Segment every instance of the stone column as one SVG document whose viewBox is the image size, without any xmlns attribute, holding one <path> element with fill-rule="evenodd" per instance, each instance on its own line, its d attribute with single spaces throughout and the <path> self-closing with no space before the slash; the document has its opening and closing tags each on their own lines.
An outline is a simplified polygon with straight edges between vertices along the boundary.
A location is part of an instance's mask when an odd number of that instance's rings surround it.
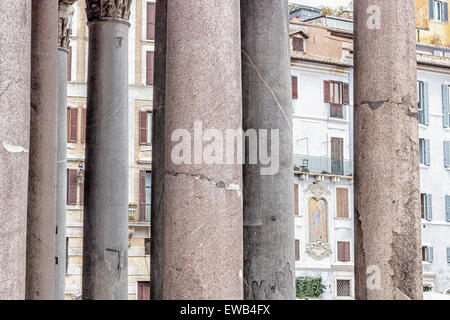
<svg viewBox="0 0 450 320">
<path fill-rule="evenodd" d="M 25 299 L 26 232 L 28 173 L 29 154 L 30 100 L 31 6 L 31 0 L 8 0 L 2 1 L 0 13 L 0 143 L 0 288 L 0 300 L 9 299 Z"/>
<path fill-rule="evenodd" d="M 224 148 L 226 129 L 242 131 L 240 27 L 239 0 L 191 0 L 173 0 L 168 2 L 167 13 L 167 31 L 165 141 L 164 218 L 164 299 L 243 299 L 242 196 L 242 166 L 234 161 L 225 165 L 225 156 L 220 157 L 220 148 Z M 213 160 L 205 145 L 202 149 L 202 127 L 206 140 L 214 136 L 217 155 Z M 177 165 L 180 156 L 185 160 Z"/>
<path fill-rule="evenodd" d="M 360 0 L 355 2 L 355 112 L 354 117 L 355 171 L 355 282 L 357 299 L 422 299 L 421 229 L 419 199 L 419 164 L 418 111 L 417 104 L 414 2 L 409 0 L 388 1 L 378 0 Z"/>
<path fill-rule="evenodd" d="M 117 2 L 112 0 L 86 0 L 86 8 L 89 31 L 89 46 L 87 96 L 86 159 L 84 200 L 83 249 L 83 299 L 101 299 L 110 300 L 127 299 L 128 293 L 127 259 L 128 241 L 128 77 L 128 37 L 131 0 Z"/>
<path fill-rule="evenodd" d="M 71 28 L 71 23 L 74 11 L 72 4 L 78 0 L 59 0 L 58 39 L 58 90 L 57 125 L 57 173 L 56 196 L 56 241 L 55 254 L 57 261 L 55 273 L 55 299 L 64 300 L 65 286 L 66 252 L 66 214 L 67 192 L 67 95 L 67 77 L 68 49 L 70 40 Z"/>
<path fill-rule="evenodd" d="M 28 195 L 26 277 L 26 299 L 54 299 L 55 262 L 56 196 L 56 173 L 57 97 L 57 72 L 58 58 L 56 41 L 58 34 L 58 3 L 53 0 L 32 0 L 31 65 L 31 109 L 29 176 Z"/>
<path fill-rule="evenodd" d="M 268 299 L 295 299 L 294 281 L 295 275 L 294 252 L 294 223 L 292 107 L 290 66 L 288 0 L 241 0 L 242 53 L 243 119 L 243 130 L 256 130 L 267 129 L 269 154 L 271 149 L 277 148 L 277 153 L 272 152 L 272 165 L 257 164 L 244 164 L 243 172 L 244 184 L 244 298 L 261 300 Z M 279 141 L 270 138 L 279 131 Z M 274 170 L 267 170 L 271 165 Z"/>
<path fill-rule="evenodd" d="M 163 202 L 164 178 L 164 144 L 165 116 L 165 97 L 166 65 L 167 0 L 156 0 L 156 7 L 155 36 L 155 52 L 153 98 L 152 151 L 152 179 L 151 234 L 151 258 L 150 275 L 151 279 L 150 284 L 151 292 L 150 296 L 152 300 L 161 300 L 163 296 L 163 234 L 164 230 L 163 223 L 163 211 L 164 207 Z"/>
</svg>

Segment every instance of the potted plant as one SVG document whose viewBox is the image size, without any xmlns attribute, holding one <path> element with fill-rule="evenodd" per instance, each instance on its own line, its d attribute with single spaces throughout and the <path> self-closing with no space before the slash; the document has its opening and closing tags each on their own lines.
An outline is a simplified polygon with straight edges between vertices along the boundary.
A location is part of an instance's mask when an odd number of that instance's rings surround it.
<svg viewBox="0 0 450 320">
<path fill-rule="evenodd" d="M 321 277 L 296 277 L 296 294 L 297 298 L 306 300 L 311 299 L 319 299 L 324 292 L 326 287 L 323 285 Z"/>
</svg>

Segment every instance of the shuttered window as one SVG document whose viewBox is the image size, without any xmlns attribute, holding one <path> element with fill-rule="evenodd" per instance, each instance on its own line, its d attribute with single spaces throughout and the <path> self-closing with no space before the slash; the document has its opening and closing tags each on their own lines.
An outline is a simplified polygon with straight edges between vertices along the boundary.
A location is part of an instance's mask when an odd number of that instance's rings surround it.
<svg viewBox="0 0 450 320">
<path fill-rule="evenodd" d="M 446 217 L 446 221 L 449 222 L 450 222 L 450 195 L 446 195 L 445 198 L 445 205 Z"/>
<path fill-rule="evenodd" d="M 150 300 L 150 282 L 146 281 L 139 281 L 138 283 L 138 287 L 137 300 Z"/>
<path fill-rule="evenodd" d="M 153 85 L 154 67 L 154 52 L 152 51 L 147 51 L 146 54 L 146 85 Z"/>
<path fill-rule="evenodd" d="M 337 243 L 338 257 L 338 261 L 342 262 L 346 262 L 350 261 L 350 242 L 346 241 L 340 241 L 338 242 Z"/>
<path fill-rule="evenodd" d="M 78 176 L 78 170 L 76 169 L 67 169 L 67 204 L 70 205 L 76 205 L 77 203 L 77 196 Z"/>
<path fill-rule="evenodd" d="M 448 2 L 444 1 L 436 0 L 428 0 L 429 2 L 429 16 L 430 20 L 440 21 L 446 23 L 448 22 L 449 13 L 448 12 Z"/>
<path fill-rule="evenodd" d="M 343 138 L 338 138 L 332 137 L 331 140 L 331 170 L 332 174 L 341 175 L 343 175 L 344 164 L 343 161 L 343 145 L 344 143 Z"/>
<path fill-rule="evenodd" d="M 84 107 L 82 110 L 82 125 L 81 138 L 81 142 L 84 143 L 86 142 L 86 110 Z"/>
<path fill-rule="evenodd" d="M 450 168 L 450 141 L 444 141 L 444 166 L 448 168 Z"/>
<path fill-rule="evenodd" d="M 331 102 L 330 89 L 330 81 L 324 81 L 324 102 L 328 103 Z"/>
<path fill-rule="evenodd" d="M 426 194 L 425 197 L 425 219 L 429 221 L 433 220 L 432 219 L 432 195 L 430 194 Z"/>
<path fill-rule="evenodd" d="M 292 88 L 292 99 L 298 99 L 298 78 L 295 76 L 291 76 Z"/>
<path fill-rule="evenodd" d="M 148 2 L 147 5 L 147 15 L 146 17 L 147 21 L 147 25 L 146 36 L 147 40 L 154 40 L 155 38 L 155 3 L 153 2 Z"/>
<path fill-rule="evenodd" d="M 422 81 L 418 81 L 417 83 L 418 101 L 418 111 L 419 123 L 425 125 L 429 125 L 429 104 L 428 85 L 427 83 Z"/>
<path fill-rule="evenodd" d="M 152 176 L 151 171 L 141 170 L 139 178 L 139 221 L 144 222 L 149 222 L 151 213 L 151 198 Z"/>
<path fill-rule="evenodd" d="M 68 131 L 68 142 L 72 143 L 76 143 L 77 142 L 78 124 L 78 109 L 76 108 L 68 108 L 68 127 L 67 125 Z"/>
<path fill-rule="evenodd" d="M 139 116 L 139 143 L 142 145 L 151 144 L 152 140 L 152 112 L 150 111 L 140 111 Z"/>
<path fill-rule="evenodd" d="M 295 260 L 298 261 L 300 260 L 300 241 L 296 239 L 295 242 Z"/>
<path fill-rule="evenodd" d="M 144 239 L 145 255 L 149 256 L 150 255 L 151 245 L 151 240 L 150 238 L 146 238 Z"/>
<path fill-rule="evenodd" d="M 431 155 L 430 152 L 430 141 L 431 140 L 427 139 L 420 138 L 419 141 L 420 162 L 420 163 L 429 166 L 431 161 L 430 160 Z"/>
<path fill-rule="evenodd" d="M 337 210 L 337 217 L 340 218 L 349 218 L 349 208 L 348 193 L 348 189 L 344 188 L 337 188 L 336 190 Z"/>
<path fill-rule="evenodd" d="M 449 100 L 450 92 L 450 86 L 446 84 L 442 84 L 442 100 L 443 120 L 443 127 L 446 128 L 450 127 L 450 98 Z"/>
<path fill-rule="evenodd" d="M 450 263 L 450 247 L 448 247 L 447 250 L 447 263 Z"/>
<path fill-rule="evenodd" d="M 72 76 L 71 78 L 72 70 L 72 46 L 69 46 L 68 49 L 69 51 L 67 59 L 67 81 L 69 81 L 70 83 Z"/>
<path fill-rule="evenodd" d="M 299 215 L 299 211 L 298 194 L 299 191 L 298 184 L 294 184 L 294 206 L 295 212 L 293 213 L 297 216 Z"/>
<path fill-rule="evenodd" d="M 422 249 L 422 261 L 429 262 L 433 262 L 433 247 L 427 246 L 423 246 Z"/>
<path fill-rule="evenodd" d="M 304 40 L 303 38 L 293 37 L 292 42 L 293 40 L 293 51 L 299 52 L 303 52 L 304 50 Z"/>
</svg>

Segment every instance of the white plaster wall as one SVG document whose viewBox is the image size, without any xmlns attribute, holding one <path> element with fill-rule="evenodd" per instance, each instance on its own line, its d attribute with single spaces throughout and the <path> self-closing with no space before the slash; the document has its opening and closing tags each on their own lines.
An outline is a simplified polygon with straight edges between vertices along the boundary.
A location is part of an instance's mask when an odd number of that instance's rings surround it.
<svg viewBox="0 0 450 320">
<path fill-rule="evenodd" d="M 422 238 L 422 243 L 433 247 L 433 262 L 423 262 L 424 278 L 434 278 L 434 286 L 433 291 L 442 293 L 450 289 L 450 265 L 447 261 L 447 247 L 450 247 L 450 223 L 446 222 L 445 209 L 445 195 L 450 195 L 450 170 L 444 167 L 443 148 L 443 142 L 450 139 L 450 128 L 443 128 L 442 97 L 442 84 L 446 83 L 450 84 L 450 70 L 446 72 L 439 70 L 422 67 L 419 67 L 418 74 L 418 80 L 423 81 L 428 83 L 429 91 L 430 119 L 429 126 L 419 125 L 419 137 L 430 139 L 431 162 L 429 167 L 421 165 L 420 176 L 421 192 L 432 194 L 432 221 L 422 220 L 423 229 Z"/>
</svg>

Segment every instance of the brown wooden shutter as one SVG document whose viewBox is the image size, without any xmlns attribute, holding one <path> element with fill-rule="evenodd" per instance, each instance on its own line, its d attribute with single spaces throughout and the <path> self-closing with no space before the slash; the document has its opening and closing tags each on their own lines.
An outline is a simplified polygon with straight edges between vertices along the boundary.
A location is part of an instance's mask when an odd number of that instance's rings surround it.
<svg viewBox="0 0 450 320">
<path fill-rule="evenodd" d="M 146 84 L 149 85 L 153 85 L 154 64 L 154 52 L 152 51 L 147 51 L 146 56 Z"/>
<path fill-rule="evenodd" d="M 343 88 L 343 104 L 348 105 L 349 103 L 349 87 L 348 83 L 344 83 L 342 84 Z"/>
<path fill-rule="evenodd" d="M 331 158 L 334 159 L 343 159 L 343 138 L 336 138 L 332 137 L 331 140 Z"/>
<path fill-rule="evenodd" d="M 292 88 L 292 99 L 298 99 L 298 78 L 295 76 L 291 76 Z"/>
<path fill-rule="evenodd" d="M 300 242 L 299 240 L 295 240 L 295 260 L 298 261 L 300 260 Z"/>
<path fill-rule="evenodd" d="M 145 281 L 139 281 L 138 284 L 138 300 L 150 300 L 150 282 Z"/>
<path fill-rule="evenodd" d="M 294 51 L 303 52 L 303 41 L 305 41 L 301 38 L 294 37 L 293 40 L 293 49 Z"/>
<path fill-rule="evenodd" d="M 338 242 L 338 261 L 344 261 L 344 257 L 345 243 L 343 242 Z"/>
<path fill-rule="evenodd" d="M 336 206 L 337 211 L 337 215 L 335 215 L 339 218 L 342 218 L 342 203 L 341 199 L 342 195 L 342 189 L 337 188 L 336 191 L 336 200 L 337 206 Z"/>
<path fill-rule="evenodd" d="M 324 102 L 331 102 L 330 91 L 330 81 L 324 81 Z"/>
<path fill-rule="evenodd" d="M 139 177 L 139 221 L 145 221 L 145 216 L 146 198 L 145 185 L 146 175 L 146 171 L 144 170 L 140 170 Z"/>
<path fill-rule="evenodd" d="M 82 110 L 82 125 L 81 140 L 84 144 L 86 141 L 86 110 L 84 107 Z"/>
<path fill-rule="evenodd" d="M 69 51 L 67 59 L 67 81 L 71 81 L 72 65 L 72 46 L 69 46 L 68 49 Z"/>
<path fill-rule="evenodd" d="M 298 196 L 298 184 L 294 184 L 294 199 L 295 215 L 297 216 L 299 215 L 299 211 Z"/>
<path fill-rule="evenodd" d="M 68 108 L 68 142 L 75 143 L 77 142 L 77 138 L 78 114 L 78 109 L 76 108 Z"/>
<path fill-rule="evenodd" d="M 141 145 L 146 144 L 147 144 L 147 112 L 145 111 L 140 111 L 139 116 L 139 126 L 140 128 L 139 141 Z"/>
<path fill-rule="evenodd" d="M 344 242 L 344 261 L 350 261 L 350 242 Z"/>
<path fill-rule="evenodd" d="M 342 217 L 344 218 L 348 218 L 349 216 L 349 206 L 348 193 L 348 189 L 342 189 L 341 199 L 342 203 Z"/>
<path fill-rule="evenodd" d="M 146 34 L 147 40 L 154 40 L 155 38 L 155 3 L 149 2 L 147 4 L 147 36 Z"/>
<path fill-rule="evenodd" d="M 84 183 L 81 183 L 80 186 L 80 198 L 79 202 L 80 206 L 84 206 Z"/>
<path fill-rule="evenodd" d="M 78 170 L 74 169 L 67 169 L 67 204 L 70 205 L 76 205 L 77 203 L 77 191 L 78 177 L 78 173 L 77 175 Z"/>
</svg>

